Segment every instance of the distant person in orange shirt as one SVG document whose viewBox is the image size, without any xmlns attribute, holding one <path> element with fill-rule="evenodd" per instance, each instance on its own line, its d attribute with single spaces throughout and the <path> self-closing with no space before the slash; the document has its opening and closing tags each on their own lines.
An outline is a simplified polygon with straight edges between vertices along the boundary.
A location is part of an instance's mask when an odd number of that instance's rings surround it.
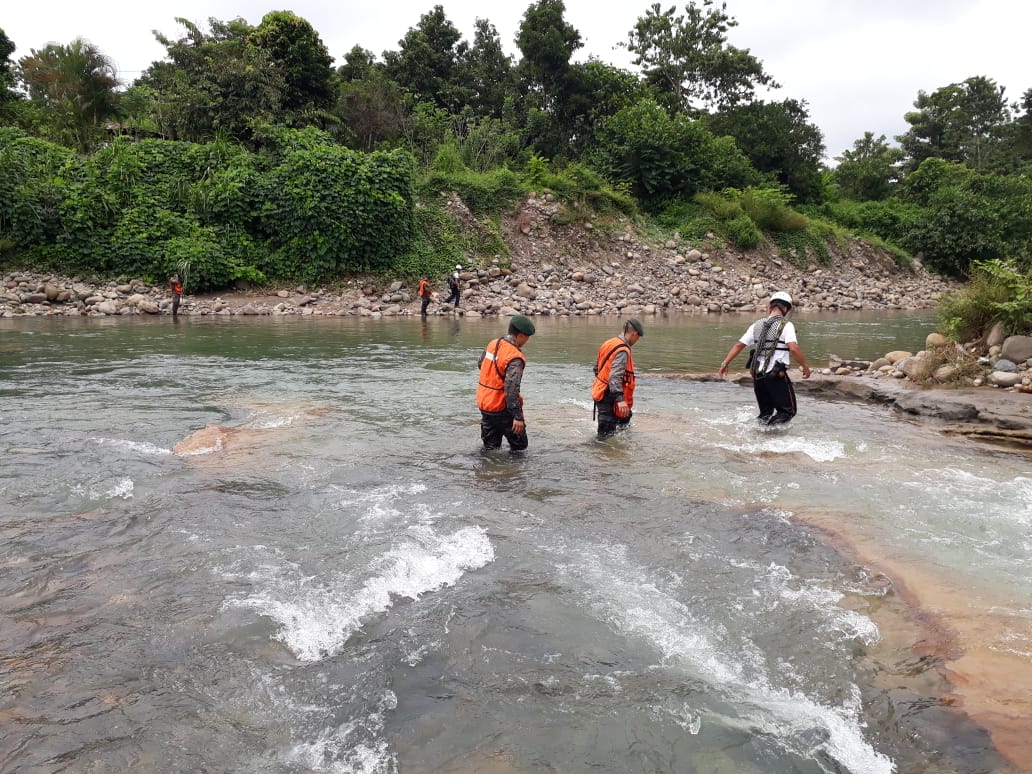
<svg viewBox="0 0 1032 774">
<path fill-rule="evenodd" d="M 172 295 L 172 315 L 175 320 L 177 318 L 179 306 L 180 306 L 183 294 L 183 286 L 178 273 L 174 273 L 169 280 L 169 289 Z"/>
<path fill-rule="evenodd" d="M 428 275 L 424 275 L 420 281 L 417 293 L 421 300 L 421 308 L 420 315 L 426 317 L 428 306 L 431 300 L 432 294 Z"/>
</svg>

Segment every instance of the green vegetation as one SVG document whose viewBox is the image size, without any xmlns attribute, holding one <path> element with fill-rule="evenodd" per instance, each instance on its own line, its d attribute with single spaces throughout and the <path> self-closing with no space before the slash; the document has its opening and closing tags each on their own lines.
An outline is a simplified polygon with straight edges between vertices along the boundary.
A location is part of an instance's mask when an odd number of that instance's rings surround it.
<svg viewBox="0 0 1032 774">
<path fill-rule="evenodd" d="M 591 221 L 603 235 L 614 218 L 631 218 L 646 231 L 678 232 L 705 249 L 728 244 L 744 251 L 769 246 L 800 266 L 827 262 L 850 235 L 859 235 L 889 251 L 903 268 L 916 256 L 928 267 L 960 278 L 1003 258 L 1020 274 L 1032 264 L 1032 88 L 1016 104 L 1005 101 L 1002 87 L 983 75 L 918 94 L 897 147 L 868 131 L 827 170 L 822 132 L 810 122 L 805 100 L 757 100 L 757 91 L 778 86 L 757 57 L 730 44 L 727 35 L 738 22 L 713 0 L 689 0 L 682 11 L 650 6 L 626 34 L 634 73 L 597 60 L 572 61 L 583 43 L 561 0 L 536 0 L 528 5 L 517 32 L 518 59 L 505 53 L 494 25 L 477 19 L 472 41 L 466 40 L 437 5 L 379 57 L 358 45 L 343 54 L 339 68 L 312 24 L 288 10 L 268 13 L 259 21 L 209 19 L 206 28 L 179 18 L 180 37 L 155 36 L 166 52 L 131 84 L 119 83 L 109 58 L 90 42 L 51 43 L 13 61 L 14 44 L 0 29 L 0 264 L 159 280 L 182 267 L 192 290 L 219 287 L 236 280 L 330 282 L 354 272 L 441 273 L 450 265 L 507 259 L 499 227 L 504 215 L 531 192 L 555 195 L 560 205 L 555 224 Z M 998 320 L 1012 313 L 993 306 Z"/>
<path fill-rule="evenodd" d="M 997 322 L 1003 322 L 1007 333 L 1014 334 L 1032 334 L 1032 268 L 1020 265 L 1014 261 L 993 259 L 976 263 L 970 282 L 961 290 L 946 297 L 941 305 L 940 314 L 941 326 L 950 336 L 960 341 L 969 341 L 982 335 Z"/>
</svg>

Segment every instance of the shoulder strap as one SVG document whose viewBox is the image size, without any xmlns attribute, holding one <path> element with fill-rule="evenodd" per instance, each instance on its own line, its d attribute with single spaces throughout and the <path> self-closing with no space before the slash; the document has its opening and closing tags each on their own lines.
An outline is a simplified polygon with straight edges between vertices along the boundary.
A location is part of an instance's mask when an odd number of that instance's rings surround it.
<svg viewBox="0 0 1032 774">
<path fill-rule="evenodd" d="M 616 353 L 622 349 L 627 349 L 630 353 L 630 347 L 626 342 L 622 342 L 612 348 L 601 360 L 596 363 L 596 377 L 602 370 L 609 359 L 613 357 Z"/>
</svg>

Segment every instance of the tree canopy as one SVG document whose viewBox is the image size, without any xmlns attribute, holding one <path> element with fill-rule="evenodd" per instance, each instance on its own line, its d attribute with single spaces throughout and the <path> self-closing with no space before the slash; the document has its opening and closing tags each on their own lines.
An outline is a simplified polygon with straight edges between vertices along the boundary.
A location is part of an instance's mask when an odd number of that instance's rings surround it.
<svg viewBox="0 0 1032 774">
<path fill-rule="evenodd" d="M 517 176 L 528 185 L 580 191 L 586 185 L 623 211 L 637 207 L 675 221 L 704 198 L 713 207 L 735 210 L 737 245 L 756 244 L 759 237 L 746 203 L 788 204 L 923 255 L 927 264 L 962 276 L 973 262 L 996 256 L 1030 260 L 1028 180 L 1032 174 L 1032 87 L 1010 104 L 1002 86 L 983 74 L 918 93 L 897 147 L 868 131 L 826 168 L 823 137 L 803 100 L 766 97 L 780 87 L 755 55 L 731 42 L 738 22 L 718 0 L 690 0 L 682 8 L 653 4 L 637 19 L 622 45 L 633 55 L 628 71 L 593 57 L 581 60 L 584 38 L 567 16 L 564 0 L 532 0 L 521 17 L 510 56 L 490 19 L 477 18 L 468 41 L 438 4 L 420 16 L 391 49 L 378 54 L 359 44 L 344 52 L 330 52 L 310 22 L 289 11 L 270 11 L 254 25 L 243 19 L 209 19 L 204 26 L 179 18 L 179 37 L 154 34 L 166 52 L 130 84 L 119 83 L 109 57 L 87 40 L 48 44 L 13 63 L 14 44 L 0 29 L 0 132 L 6 131 L 8 178 L 0 181 L 0 252 L 79 239 L 84 245 L 117 221 L 115 241 L 83 252 L 100 256 L 109 248 L 131 254 L 135 227 L 179 241 L 197 239 L 220 276 L 232 274 L 231 255 L 259 241 L 267 252 L 256 272 L 303 274 L 300 231 L 280 244 L 252 227 L 273 213 L 256 206 L 255 195 L 279 202 L 277 185 L 337 186 L 339 181 L 318 171 L 319 164 L 334 164 L 358 173 L 366 168 L 349 153 L 404 154 L 409 161 L 389 165 L 419 178 L 407 182 L 424 196 L 458 189 L 479 207 L 511 197 Z M 176 175 L 174 159 L 214 158 L 210 180 L 186 178 L 168 189 L 206 202 L 197 211 L 183 211 L 182 202 L 161 198 L 147 211 L 103 188 L 100 172 L 135 177 L 160 155 L 162 175 Z M 351 239 L 346 233 L 322 222 L 311 229 L 313 277 L 342 265 L 324 238 Z M 21 177 L 34 153 L 50 161 L 30 167 L 45 179 L 31 184 Z M 248 153 L 248 164 L 220 167 L 229 147 Z M 94 161 L 83 172 L 47 141 Z M 154 143 L 144 156 L 124 149 L 125 136 Z M 282 154 L 287 146 L 307 150 L 286 171 Z M 276 164 L 284 176 L 271 188 L 257 183 Z M 418 209 L 414 219 L 433 233 L 434 219 Z"/>
</svg>

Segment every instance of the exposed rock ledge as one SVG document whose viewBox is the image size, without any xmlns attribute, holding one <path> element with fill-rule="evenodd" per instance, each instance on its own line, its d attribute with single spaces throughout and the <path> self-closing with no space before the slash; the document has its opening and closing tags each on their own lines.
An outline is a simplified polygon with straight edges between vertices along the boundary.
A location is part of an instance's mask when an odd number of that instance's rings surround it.
<svg viewBox="0 0 1032 774">
<path fill-rule="evenodd" d="M 909 382 L 860 376 L 813 375 L 807 380 L 792 371 L 793 384 L 797 393 L 835 399 L 851 399 L 890 406 L 902 415 L 936 423 L 943 432 L 992 441 L 1010 443 L 1032 449 L 1032 394 L 987 388 L 938 389 L 921 387 Z M 751 387 L 751 377 L 743 375 L 730 380 L 738 384 Z M 712 374 L 686 377 L 700 381 L 716 380 Z"/>
<path fill-rule="evenodd" d="M 903 414 L 941 423 L 941 431 L 969 436 L 1032 445 L 1032 394 L 983 388 L 940 389 L 920 387 L 912 384 L 861 377 L 817 376 L 806 380 L 798 379 L 793 381 L 797 392 L 820 396 L 853 398 L 873 403 L 889 404 L 895 410 Z"/>
</svg>

